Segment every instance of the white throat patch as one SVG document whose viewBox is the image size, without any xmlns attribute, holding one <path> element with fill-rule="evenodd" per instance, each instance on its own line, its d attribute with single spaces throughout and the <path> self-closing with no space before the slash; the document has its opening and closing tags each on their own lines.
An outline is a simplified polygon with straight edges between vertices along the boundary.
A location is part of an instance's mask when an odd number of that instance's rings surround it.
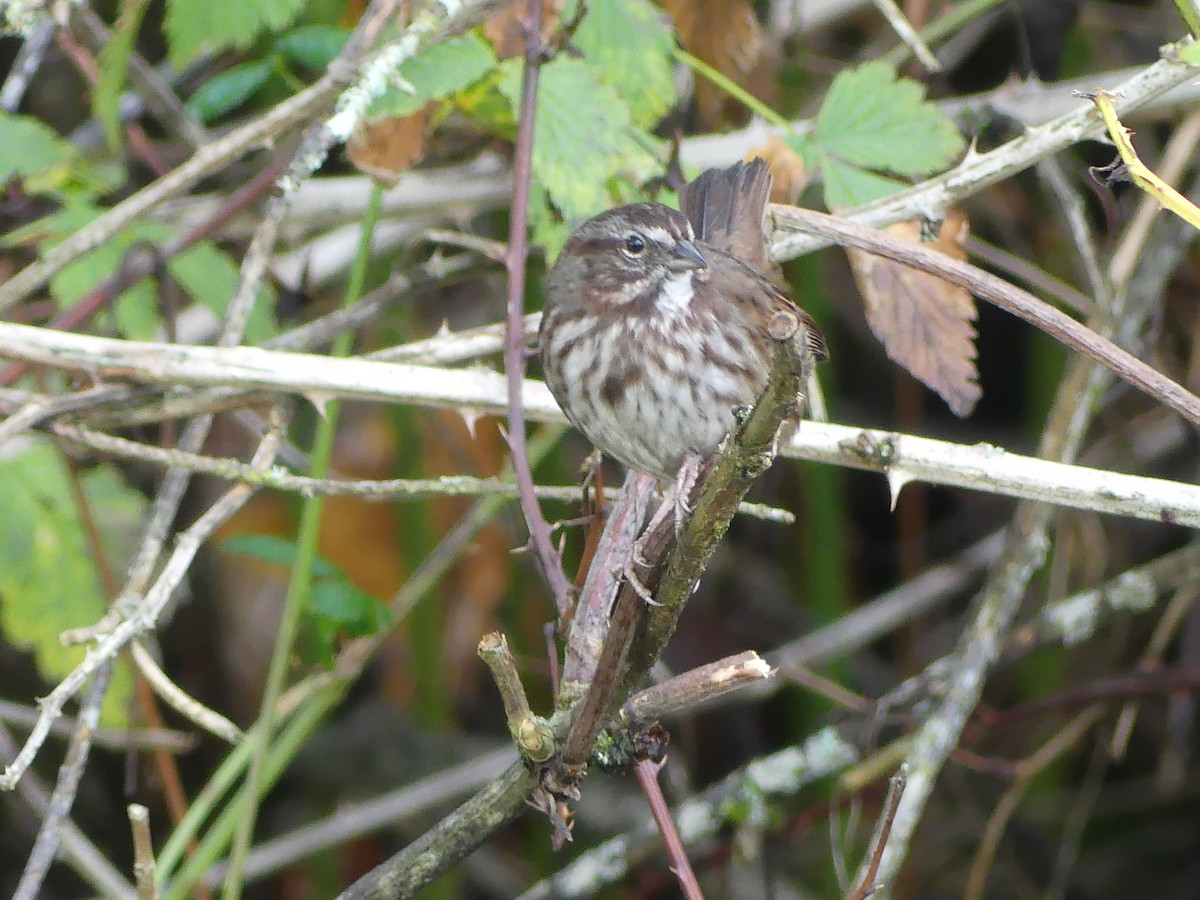
<svg viewBox="0 0 1200 900">
<path fill-rule="evenodd" d="M 694 296 L 694 272 L 686 271 L 670 276 L 664 281 L 662 291 L 656 305 L 657 310 L 661 313 L 670 317 L 678 316 L 688 311 L 691 302 Z"/>
</svg>

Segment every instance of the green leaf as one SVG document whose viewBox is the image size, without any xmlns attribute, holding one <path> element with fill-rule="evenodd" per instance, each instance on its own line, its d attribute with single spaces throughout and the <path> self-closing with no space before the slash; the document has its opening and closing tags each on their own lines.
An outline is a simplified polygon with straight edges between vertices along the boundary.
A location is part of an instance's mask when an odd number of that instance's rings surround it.
<svg viewBox="0 0 1200 900">
<path fill-rule="evenodd" d="M 531 195 L 529 207 L 529 223 L 531 240 L 543 249 L 548 267 L 552 264 L 570 236 L 573 229 L 572 224 L 564 221 L 552 204 L 544 188 L 535 181 L 531 187 Z"/>
<path fill-rule="evenodd" d="M 187 110 L 200 121 L 207 123 L 238 107 L 256 93 L 268 79 L 274 69 L 271 60 L 258 60 L 238 64 L 208 80 L 185 103 Z"/>
<path fill-rule="evenodd" d="M 120 267 L 125 256 L 137 241 L 159 244 L 169 239 L 171 232 L 165 225 L 151 221 L 141 221 L 120 232 L 112 239 L 61 269 L 50 280 L 50 292 L 61 308 L 71 308 Z M 115 301 L 114 310 L 117 326 L 122 336 L 134 339 L 153 339 L 161 322 L 157 289 L 152 279 L 144 278 L 125 290 Z M 52 246 L 99 215 L 100 210 L 88 203 L 72 203 L 58 211 L 43 227 L 47 229 L 46 246 Z"/>
<path fill-rule="evenodd" d="M 600 70 L 603 81 L 612 86 L 629 107 L 633 122 L 640 127 L 652 127 L 669 111 L 675 101 L 672 52 L 675 45 L 674 34 L 662 10 L 647 0 L 606 0 L 589 3 L 587 12 L 573 38 L 573 44 Z M 562 13 L 566 20 L 571 17 L 575 3 Z"/>
<path fill-rule="evenodd" d="M 270 563 L 290 568 L 295 564 L 297 550 L 295 540 L 267 534 L 238 534 L 221 542 L 220 549 L 224 551 L 252 557 Z M 323 557 L 317 556 L 314 560 L 312 572 L 315 578 L 344 577 L 339 569 L 331 562 Z"/>
<path fill-rule="evenodd" d="M 357 587 L 347 577 L 321 580 L 314 584 L 311 594 L 312 609 L 313 615 L 330 623 L 356 637 L 376 633 L 391 624 L 391 616 L 387 606 L 368 593 Z"/>
<path fill-rule="evenodd" d="M 822 149 L 844 161 L 866 168 L 912 176 L 923 176 L 942 171 L 964 147 L 964 141 L 950 120 L 934 105 L 925 101 L 923 85 L 909 79 L 898 78 L 890 66 L 881 62 L 871 62 L 854 69 L 841 72 L 834 80 L 818 114 L 813 139 Z"/>
<path fill-rule="evenodd" d="M 169 61 L 177 68 L 181 68 L 204 51 L 216 51 L 232 47 L 242 49 L 249 47 L 263 30 L 278 32 L 290 25 L 305 5 L 305 0 L 168 0 L 164 25 L 167 38 Z"/>
<path fill-rule="evenodd" d="M 542 67 L 534 125 L 533 166 L 535 176 L 565 220 L 571 223 L 595 214 L 612 205 L 607 182 L 616 177 L 636 178 L 656 165 L 653 156 L 636 141 L 628 108 L 609 85 L 601 83 L 597 69 L 582 60 L 561 56 Z M 514 59 L 501 63 L 500 91 L 507 97 L 515 110 L 519 108 L 522 78 L 522 60 Z"/>
<path fill-rule="evenodd" d="M 464 115 L 469 117 L 485 129 L 508 140 L 514 140 L 516 132 L 516 124 L 513 106 L 508 97 L 501 93 L 499 85 L 503 72 L 498 69 L 469 87 L 455 94 L 452 100 L 454 107 Z"/>
<path fill-rule="evenodd" d="M 149 279 L 143 279 L 119 295 L 114 305 L 113 310 L 119 334 L 124 338 L 132 340 L 151 341 L 157 339 L 161 323 L 160 306 L 157 293 Z"/>
<path fill-rule="evenodd" d="M 92 95 L 93 114 L 103 124 L 106 140 L 110 148 L 119 148 L 121 139 L 119 113 L 119 99 L 123 88 L 129 58 L 134 48 L 139 28 L 150 0 L 124 0 L 121 13 L 112 31 L 111 39 L 98 56 L 97 61 L 100 71 L 100 76 Z"/>
<path fill-rule="evenodd" d="M 91 625 L 105 613 L 107 605 L 65 467 L 56 448 L 40 440 L 24 451 L 0 459 L 0 570 L 0 627 L 11 644 L 31 650 L 41 675 L 50 683 L 61 679 L 84 658 L 84 647 L 64 647 L 58 638 L 64 630 Z M 92 511 L 102 524 L 101 537 L 113 571 L 124 571 L 145 507 L 145 498 L 125 484 L 112 466 L 102 466 L 83 474 L 82 488 Z M 110 725 L 123 725 L 133 684 L 126 664 L 119 665 L 103 707 L 103 719 Z"/>
<path fill-rule="evenodd" d="M 73 147 L 53 130 L 34 117 L 0 112 L 0 134 L 3 138 L 0 142 L 0 186 L 15 176 L 27 177 L 41 173 L 72 158 L 75 152 Z"/>
<path fill-rule="evenodd" d="M 410 115 L 430 101 L 442 99 L 475 83 L 497 65 L 491 46 L 473 32 L 435 45 L 402 65 L 398 71 L 399 78 L 413 88 L 412 93 L 392 85 L 372 103 L 368 111 L 368 118 L 374 120 L 383 118 Z"/>
<path fill-rule="evenodd" d="M 238 282 L 239 268 L 229 256 L 210 241 L 200 241 L 187 250 L 173 257 L 168 263 L 169 272 L 193 300 L 211 310 L 218 318 L 223 319 Z M 266 285 L 259 288 L 254 308 L 247 323 L 246 338 L 248 343 L 261 343 L 279 332 L 274 312 L 275 293 Z"/>
<path fill-rule="evenodd" d="M 350 35 L 350 30 L 328 25 L 307 25 L 295 28 L 275 42 L 275 50 L 290 61 L 302 66 L 313 69 L 324 69 L 343 49 Z"/>
<path fill-rule="evenodd" d="M 846 209 L 868 203 L 894 194 L 908 186 L 904 183 L 842 162 L 825 154 L 820 154 L 825 203 L 830 210 Z"/>
</svg>

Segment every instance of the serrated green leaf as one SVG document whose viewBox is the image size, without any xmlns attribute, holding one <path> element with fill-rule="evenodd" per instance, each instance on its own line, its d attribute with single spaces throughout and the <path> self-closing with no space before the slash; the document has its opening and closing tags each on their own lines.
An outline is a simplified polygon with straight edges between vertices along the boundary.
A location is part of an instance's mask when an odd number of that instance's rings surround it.
<svg viewBox="0 0 1200 900">
<path fill-rule="evenodd" d="M 368 119 L 375 120 L 383 118 L 410 115 L 432 100 L 439 100 L 470 86 L 496 66 L 496 60 L 490 45 L 473 32 L 435 45 L 402 65 L 398 72 L 399 80 L 412 88 L 412 93 L 392 85 L 368 108 Z"/>
<path fill-rule="evenodd" d="M 881 62 L 871 62 L 854 69 L 841 72 L 834 80 L 818 114 L 813 139 L 825 152 L 861 167 L 912 176 L 929 175 L 944 169 L 964 147 L 964 141 L 950 120 L 935 105 L 924 101 L 924 87 L 911 79 L 898 78 L 890 66 Z"/>
<path fill-rule="evenodd" d="M 675 45 L 674 34 L 662 10 L 647 0 L 606 0 L 599 3 L 591 3 L 571 42 L 600 70 L 603 81 L 612 86 L 629 107 L 634 124 L 643 127 L 654 126 L 675 103 L 672 51 Z M 563 16 L 569 20 L 575 4 L 570 4 Z"/>
<path fill-rule="evenodd" d="M 34 117 L 0 112 L 0 134 L 3 138 L 0 142 L 0 186 L 15 176 L 27 177 L 41 173 L 72 158 L 75 152 L 73 147 L 52 129 Z"/>
<path fill-rule="evenodd" d="M 290 25 L 305 5 L 305 0 L 168 0 L 164 22 L 170 63 L 180 69 L 202 52 L 220 50 L 232 47 L 242 49 L 249 47 L 263 30 L 278 32 Z"/>
<path fill-rule="evenodd" d="M 290 61 L 302 66 L 313 69 L 324 69 L 343 49 L 350 35 L 350 30 L 328 25 L 307 25 L 295 28 L 276 41 L 275 50 Z"/>
<path fill-rule="evenodd" d="M 217 317 L 223 319 L 237 284 L 240 268 L 227 254 L 210 241 L 200 241 L 187 250 L 173 257 L 168 263 L 169 272 L 193 300 L 212 311 Z M 254 308 L 246 325 L 246 338 L 248 343 L 261 343 L 279 332 L 274 312 L 275 292 L 267 285 L 259 288 Z"/>
<path fill-rule="evenodd" d="M 637 177 L 655 165 L 654 159 L 635 139 L 628 108 L 609 85 L 603 84 L 595 67 L 582 60 L 559 56 L 541 69 L 532 157 L 534 175 L 567 222 L 576 222 L 611 206 L 608 182 L 618 176 Z M 516 110 L 519 106 L 522 80 L 522 60 L 515 59 L 502 62 L 499 88 Z"/>
<path fill-rule="evenodd" d="M 826 206 L 832 210 L 847 209 L 890 196 L 907 187 L 905 183 L 843 162 L 825 154 L 819 154 Z"/>
<path fill-rule="evenodd" d="M 108 608 L 63 462 L 56 448 L 41 440 L 22 452 L 0 459 L 0 531 L 0 627 L 11 644 L 32 650 L 41 675 L 51 684 L 64 676 L 84 658 L 84 648 L 63 646 L 58 638 L 63 631 L 93 624 Z M 82 480 L 84 494 L 95 515 L 105 523 L 101 533 L 111 566 L 122 572 L 145 509 L 145 497 L 128 487 L 110 465 L 85 473 Z M 126 664 L 120 663 L 115 673 L 101 713 L 106 724 L 123 725 L 133 684 Z"/>
<path fill-rule="evenodd" d="M 97 58 L 100 76 L 92 95 L 93 113 L 103 125 L 106 140 L 110 148 L 118 148 L 120 143 L 119 99 L 124 85 L 127 66 L 136 41 L 138 30 L 150 0 L 124 0 L 121 13 L 112 31 L 111 39 L 102 49 Z"/>
<path fill-rule="evenodd" d="M 270 60 L 257 60 L 239 64 L 209 79 L 189 98 L 185 105 L 188 111 L 202 122 L 209 122 L 235 109 L 255 94 L 269 78 L 274 68 Z"/>
</svg>

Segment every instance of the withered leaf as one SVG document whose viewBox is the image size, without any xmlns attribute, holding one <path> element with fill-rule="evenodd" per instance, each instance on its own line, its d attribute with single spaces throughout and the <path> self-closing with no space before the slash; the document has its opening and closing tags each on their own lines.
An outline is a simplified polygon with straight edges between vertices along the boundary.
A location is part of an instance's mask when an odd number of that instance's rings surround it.
<svg viewBox="0 0 1200 900">
<path fill-rule="evenodd" d="M 771 91 L 773 79 L 760 77 L 765 73 L 758 70 L 764 62 L 765 37 L 750 0 L 658 0 L 673 22 L 683 48 L 762 99 L 762 93 Z M 696 104 L 699 117 L 705 127 L 711 128 L 741 122 L 747 116 L 744 107 L 706 79 L 697 77 L 695 81 Z"/>
<path fill-rule="evenodd" d="M 526 32 L 526 3 L 513 3 L 488 18 L 483 24 L 482 29 L 484 36 L 493 47 L 498 58 L 503 59 L 519 56 L 524 53 Z M 562 0 L 543 0 L 542 7 L 541 38 L 545 41 L 549 40 L 558 24 L 562 6 Z"/>
<path fill-rule="evenodd" d="M 425 135 L 429 106 L 413 114 L 397 117 L 388 117 L 372 122 L 361 124 L 347 145 L 347 154 L 352 163 L 361 171 L 375 178 L 386 186 L 394 186 L 400 175 L 423 157 L 426 149 Z"/>
<path fill-rule="evenodd" d="M 862 251 L 847 250 L 852 269 L 863 298 L 869 326 L 892 359 L 941 396 L 958 417 L 970 415 L 981 395 L 977 374 L 974 320 L 977 314 L 974 298 L 965 290 L 935 276 Z M 951 211 L 942 225 L 937 241 L 931 246 L 960 260 L 965 257 L 961 246 L 967 231 L 966 217 L 958 211 Z M 917 222 L 903 222 L 886 229 L 891 234 L 917 243 L 922 226 Z"/>
<path fill-rule="evenodd" d="M 796 204 L 800 195 L 811 179 L 801 156 L 775 135 L 770 135 L 764 143 L 746 153 L 742 159 L 749 161 L 757 157 L 761 158 L 768 164 L 772 177 L 772 187 L 769 202 L 791 205 Z"/>
</svg>

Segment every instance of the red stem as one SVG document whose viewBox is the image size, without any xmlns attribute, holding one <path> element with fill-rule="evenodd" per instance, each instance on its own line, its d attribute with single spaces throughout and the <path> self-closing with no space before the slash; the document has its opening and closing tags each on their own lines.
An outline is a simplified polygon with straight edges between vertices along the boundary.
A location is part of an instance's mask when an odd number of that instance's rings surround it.
<svg viewBox="0 0 1200 900">
<path fill-rule="evenodd" d="M 657 775 L 660 765 L 648 760 L 641 760 L 634 767 L 635 774 L 650 806 L 652 814 L 661 833 L 672 864 L 672 868 L 679 882 L 684 896 L 689 900 L 703 900 L 703 895 L 691 866 L 657 779 Z"/>
<path fill-rule="evenodd" d="M 513 163 L 513 188 L 508 246 L 505 261 L 508 277 L 505 364 L 509 390 L 508 405 L 508 441 L 511 451 L 521 507 L 528 526 L 533 547 L 552 590 L 560 621 L 569 612 L 573 592 L 551 540 L 551 532 L 534 495 L 534 484 L 527 456 L 522 387 L 525 372 L 524 311 L 523 303 L 526 278 L 528 209 L 531 181 L 531 160 L 539 69 L 541 58 L 541 0 L 529 0 L 526 27 L 525 61 L 519 123 Z"/>
</svg>

